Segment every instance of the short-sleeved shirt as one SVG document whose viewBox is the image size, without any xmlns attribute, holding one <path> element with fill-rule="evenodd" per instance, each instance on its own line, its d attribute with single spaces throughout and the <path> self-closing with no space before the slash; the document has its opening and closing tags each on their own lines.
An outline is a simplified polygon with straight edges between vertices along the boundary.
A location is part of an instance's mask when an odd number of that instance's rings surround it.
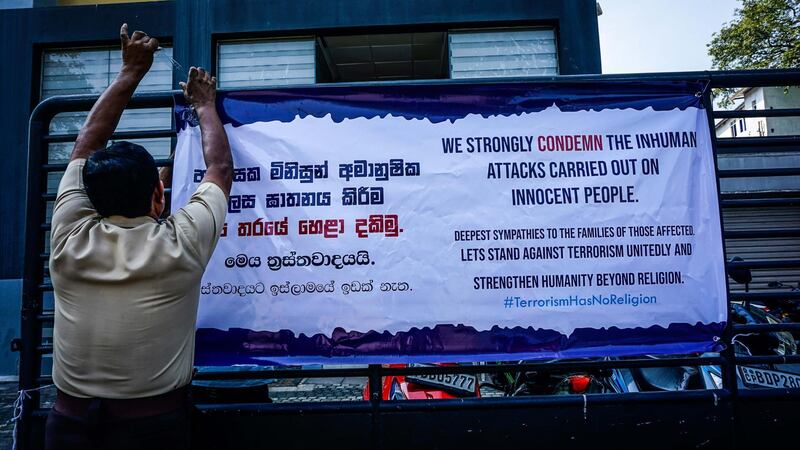
<svg viewBox="0 0 800 450">
<path fill-rule="evenodd" d="M 105 398 L 138 398 L 161 394 L 188 384 L 192 375 L 194 351 L 194 337 L 201 279 L 223 227 L 227 206 L 226 194 L 216 185 L 209 182 L 201 183 L 188 204 L 164 221 L 145 216 L 132 218 L 120 216 L 101 217 L 95 210 L 84 189 L 82 174 L 85 159 L 76 159 L 69 164 L 59 186 L 52 217 L 50 272 L 55 295 L 53 381 L 59 389 L 73 396 Z"/>
</svg>

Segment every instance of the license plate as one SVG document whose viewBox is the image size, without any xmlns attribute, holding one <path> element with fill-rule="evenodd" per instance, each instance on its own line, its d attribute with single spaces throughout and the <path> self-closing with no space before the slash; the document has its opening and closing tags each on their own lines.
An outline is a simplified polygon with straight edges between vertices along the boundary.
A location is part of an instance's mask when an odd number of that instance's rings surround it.
<svg viewBox="0 0 800 450">
<path fill-rule="evenodd" d="M 800 375 L 756 368 L 744 366 L 738 367 L 740 376 L 743 382 L 748 385 L 775 388 L 800 388 Z"/>
<path fill-rule="evenodd" d="M 434 374 L 430 375 L 410 375 L 406 376 L 406 380 L 413 383 L 454 391 L 467 394 L 475 394 L 476 390 L 477 379 L 474 375 L 456 374 Z"/>
</svg>

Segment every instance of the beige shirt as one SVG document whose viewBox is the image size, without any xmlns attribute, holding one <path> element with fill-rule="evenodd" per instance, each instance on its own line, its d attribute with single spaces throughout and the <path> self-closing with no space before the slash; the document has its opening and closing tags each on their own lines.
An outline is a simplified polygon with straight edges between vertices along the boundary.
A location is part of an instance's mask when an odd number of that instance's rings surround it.
<svg viewBox="0 0 800 450">
<path fill-rule="evenodd" d="M 55 294 L 53 380 L 59 389 L 73 396 L 111 398 L 133 398 L 157 395 L 188 384 L 192 374 L 194 351 L 194 335 L 201 277 L 215 247 L 225 219 L 227 201 L 223 191 L 213 183 L 201 183 L 187 205 L 161 223 L 149 217 L 126 218 L 121 216 L 102 217 L 97 214 L 84 189 L 82 178 L 83 158 L 70 163 L 60 183 L 52 217 L 50 272 Z"/>
</svg>

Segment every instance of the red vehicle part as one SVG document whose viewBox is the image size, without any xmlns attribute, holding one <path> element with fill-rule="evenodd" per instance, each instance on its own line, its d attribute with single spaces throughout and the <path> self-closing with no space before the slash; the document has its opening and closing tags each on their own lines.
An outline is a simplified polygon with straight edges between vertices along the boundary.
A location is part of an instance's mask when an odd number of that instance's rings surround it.
<svg viewBox="0 0 800 450">
<path fill-rule="evenodd" d="M 405 376 L 399 375 L 395 376 L 387 376 L 382 379 L 381 395 L 383 400 L 416 400 L 449 399 L 462 398 L 468 395 L 457 393 L 444 389 L 412 382 L 407 380 Z M 364 400 L 369 400 L 369 383 L 367 383 L 363 390 L 362 396 Z M 393 368 L 401 368 L 408 366 L 405 364 L 393 364 L 387 366 Z M 476 397 L 480 397 L 480 393 L 477 382 L 474 394 L 469 396 Z M 456 364 L 436 364 L 443 366 L 450 366 Z"/>
</svg>

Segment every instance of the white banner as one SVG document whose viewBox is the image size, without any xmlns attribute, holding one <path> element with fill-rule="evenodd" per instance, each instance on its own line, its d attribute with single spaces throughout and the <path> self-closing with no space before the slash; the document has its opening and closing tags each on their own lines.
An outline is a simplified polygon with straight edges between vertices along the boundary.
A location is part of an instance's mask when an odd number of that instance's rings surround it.
<svg viewBox="0 0 800 450">
<path fill-rule="evenodd" d="M 225 125 L 237 170 L 224 232 L 203 279 L 198 329 L 288 331 L 294 336 L 320 336 L 335 340 L 335 332 L 397 335 L 440 326 L 472 328 L 462 341 L 442 337 L 440 345 L 364 353 L 388 356 L 382 360 L 442 359 L 442 352 L 463 360 L 514 352 L 513 346 L 470 346 L 472 334 L 493 330 L 548 330 L 568 338 L 580 330 L 668 328 L 676 324 L 720 324 L 726 320 L 726 288 L 714 163 L 705 111 L 698 107 L 667 109 L 615 109 L 563 111 L 556 106 L 514 115 L 469 114 L 454 120 L 434 121 L 393 115 L 334 119 L 331 115 Z M 189 125 L 179 133 L 174 170 L 173 208 L 184 205 L 202 178 L 204 166 L 199 127 Z M 548 354 L 569 354 L 570 345 L 545 346 Z M 293 357 L 292 351 L 270 353 L 263 354 Z M 359 356 L 357 348 L 340 356 Z M 521 347 L 530 356 L 540 350 Z"/>
</svg>

